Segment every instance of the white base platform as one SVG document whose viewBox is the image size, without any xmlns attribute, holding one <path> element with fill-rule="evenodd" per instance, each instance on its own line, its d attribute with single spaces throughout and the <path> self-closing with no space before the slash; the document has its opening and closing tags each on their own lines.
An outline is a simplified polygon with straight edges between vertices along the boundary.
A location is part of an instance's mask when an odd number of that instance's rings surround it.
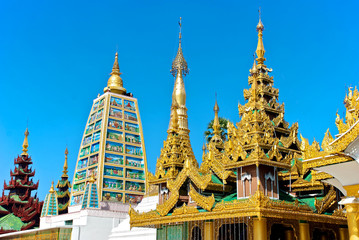
<svg viewBox="0 0 359 240">
<path fill-rule="evenodd" d="M 154 228 L 139 228 L 135 227 L 131 229 L 129 221 L 130 221 L 129 216 L 128 216 L 122 221 L 121 221 L 119 225 L 113 229 L 110 236 L 109 235 L 109 240 L 124 240 L 128 239 L 135 240 L 156 240 L 156 229 Z M 135 209 L 139 211 L 140 212 L 147 212 L 155 209 L 158 203 L 159 196 L 158 198 L 157 194 L 156 196 L 144 197 L 141 202 Z"/>
</svg>

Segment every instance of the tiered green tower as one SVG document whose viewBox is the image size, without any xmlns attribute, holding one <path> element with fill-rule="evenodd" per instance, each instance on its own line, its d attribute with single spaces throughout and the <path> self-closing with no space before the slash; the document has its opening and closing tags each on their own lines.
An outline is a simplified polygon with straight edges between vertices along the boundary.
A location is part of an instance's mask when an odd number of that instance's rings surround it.
<svg viewBox="0 0 359 240">
<path fill-rule="evenodd" d="M 82 140 L 72 184 L 71 199 L 71 206 L 81 204 L 82 202 L 87 182 L 89 182 L 92 174 L 94 175 L 100 201 L 115 201 L 125 203 L 136 203 L 140 202 L 145 192 L 146 158 L 142 128 L 137 101 L 130 93 L 126 93 L 126 89 L 124 88 L 118 63 L 118 54 L 116 53 L 115 60 L 110 78 L 103 94 L 94 99 L 90 114 L 87 122 Z"/>
</svg>

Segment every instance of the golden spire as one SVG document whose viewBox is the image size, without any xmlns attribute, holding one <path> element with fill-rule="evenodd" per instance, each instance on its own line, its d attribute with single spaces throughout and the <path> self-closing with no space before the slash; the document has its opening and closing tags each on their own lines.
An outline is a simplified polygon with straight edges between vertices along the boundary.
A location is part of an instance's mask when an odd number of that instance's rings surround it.
<svg viewBox="0 0 359 240">
<path fill-rule="evenodd" d="M 66 146 L 65 153 L 65 160 L 63 168 L 63 173 L 62 177 L 68 177 L 67 172 L 68 174 L 67 168 L 68 170 L 68 165 L 67 161 L 68 157 L 68 150 Z"/>
<path fill-rule="evenodd" d="M 52 181 L 52 184 L 50 188 L 49 193 L 54 193 L 55 192 L 54 187 L 54 181 Z"/>
<path fill-rule="evenodd" d="M 261 13 L 259 9 L 259 21 L 256 28 L 258 33 L 258 42 L 256 52 L 258 59 L 257 57 L 258 65 L 260 66 L 264 65 L 264 61 L 266 60 L 264 57 L 265 51 L 263 41 L 263 36 L 264 26 L 261 20 Z"/>
<path fill-rule="evenodd" d="M 25 136 L 24 141 L 22 147 L 23 145 L 23 150 L 21 151 L 23 151 L 21 155 L 23 156 L 27 156 L 28 155 L 27 151 L 29 150 L 27 149 L 29 145 L 28 144 L 28 140 L 29 132 L 27 127 L 26 130 L 24 134 Z"/>
<path fill-rule="evenodd" d="M 215 117 L 213 123 L 213 131 L 214 135 L 220 136 L 220 126 L 218 114 L 219 110 L 219 107 L 217 103 L 217 99 L 216 98 L 214 109 L 213 109 L 215 113 Z"/>
<path fill-rule="evenodd" d="M 112 70 L 111 75 L 111 76 L 108 80 L 108 82 L 107 87 L 104 88 L 104 92 L 110 91 L 116 93 L 120 94 L 124 94 L 126 93 L 126 89 L 123 86 L 123 82 L 121 77 L 119 76 L 121 75 L 118 62 L 118 54 L 116 51 L 115 59 Z"/>
<path fill-rule="evenodd" d="M 181 17 L 179 23 L 180 28 L 179 33 L 179 45 L 177 54 L 175 59 L 172 64 L 171 74 L 175 77 L 175 81 L 172 98 L 172 106 L 174 101 L 176 101 L 178 107 L 177 109 L 179 130 L 183 133 L 188 134 L 189 131 L 188 126 L 188 121 L 186 103 L 186 95 L 184 81 L 184 77 L 188 72 L 188 68 L 187 63 L 184 58 L 181 45 L 182 34 L 181 33 L 182 22 L 181 24 Z"/>
</svg>

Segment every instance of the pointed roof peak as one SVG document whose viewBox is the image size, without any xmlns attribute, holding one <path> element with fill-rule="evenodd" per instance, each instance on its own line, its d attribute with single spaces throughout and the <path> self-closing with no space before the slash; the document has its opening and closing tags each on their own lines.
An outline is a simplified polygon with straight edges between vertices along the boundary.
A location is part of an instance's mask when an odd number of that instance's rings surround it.
<svg viewBox="0 0 359 240">
<path fill-rule="evenodd" d="M 220 134 L 220 126 L 218 114 L 219 110 L 219 107 L 217 102 L 217 98 L 216 97 L 214 108 L 215 116 L 213 122 L 213 133 L 215 138 L 218 138 Z"/>
<path fill-rule="evenodd" d="M 22 152 L 23 151 L 21 155 L 23 156 L 27 156 L 29 154 L 27 153 L 29 144 L 28 145 L 28 140 L 29 132 L 27 127 L 24 134 L 25 136 L 23 143 L 23 148 Z"/>
<path fill-rule="evenodd" d="M 252 68 L 249 70 L 252 76 L 253 75 L 254 75 L 258 73 L 258 70 L 255 57 L 255 52 L 253 55 L 254 60 Z"/>
<path fill-rule="evenodd" d="M 124 94 L 126 93 L 126 89 L 123 86 L 123 81 L 121 77 L 120 76 L 122 73 L 120 71 L 118 60 L 118 52 L 116 52 L 115 56 L 115 60 L 113 66 L 111 74 L 111 76 L 108 80 L 108 82 L 107 87 L 104 88 L 104 92 L 106 92 L 109 90 L 112 92 L 120 94 Z"/>
<path fill-rule="evenodd" d="M 63 168 L 63 173 L 61 177 L 68 177 L 67 172 L 68 174 L 67 168 L 68 170 L 68 165 L 67 161 L 68 157 L 68 153 L 69 153 L 67 148 L 66 146 L 65 153 L 65 160 Z"/>
<path fill-rule="evenodd" d="M 54 193 L 55 192 L 54 187 L 54 182 L 53 180 L 50 188 L 49 193 Z"/>
<path fill-rule="evenodd" d="M 119 67 L 118 58 L 118 52 L 116 52 L 115 56 L 115 60 L 113 66 L 111 75 L 117 73 L 120 75 L 121 75 Z"/>
<path fill-rule="evenodd" d="M 266 60 L 264 57 L 265 51 L 263 41 L 263 36 L 264 26 L 261 20 L 261 12 L 259 8 L 259 21 L 256 27 L 258 34 L 258 42 L 256 52 L 258 58 L 256 60 L 258 61 L 258 65 L 260 66 L 264 66 L 264 61 Z"/>
<path fill-rule="evenodd" d="M 179 43 L 177 53 L 175 58 L 172 63 L 172 65 L 171 72 L 173 76 L 176 76 L 178 72 L 185 76 L 188 74 L 188 66 L 186 61 L 183 55 L 181 43 L 182 39 L 182 19 L 180 16 L 179 27 Z"/>
<path fill-rule="evenodd" d="M 259 15 L 259 21 L 257 25 L 257 31 L 263 31 L 264 30 L 264 26 L 261 20 L 261 9 L 260 6 L 258 11 Z"/>
</svg>

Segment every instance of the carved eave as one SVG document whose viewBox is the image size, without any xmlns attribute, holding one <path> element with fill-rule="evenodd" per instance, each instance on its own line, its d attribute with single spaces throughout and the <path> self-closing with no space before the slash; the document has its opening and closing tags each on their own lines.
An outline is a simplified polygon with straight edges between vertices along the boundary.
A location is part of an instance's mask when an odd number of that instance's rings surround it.
<svg viewBox="0 0 359 240">
<path fill-rule="evenodd" d="M 242 167 L 250 165 L 263 165 L 276 167 L 282 169 L 288 169 L 290 168 L 290 164 L 281 162 L 272 161 L 265 159 L 257 159 L 253 160 L 247 160 L 233 163 L 229 163 L 225 165 L 225 169 L 233 169 Z"/>
<path fill-rule="evenodd" d="M 303 179 L 304 178 L 299 177 L 295 182 L 291 184 L 292 192 L 310 191 L 316 190 L 320 190 L 324 189 L 324 184 L 319 181 L 310 181 L 310 182 Z"/>
<path fill-rule="evenodd" d="M 179 199 L 180 195 L 179 194 L 179 190 L 188 178 L 190 179 L 192 183 L 196 185 L 199 189 L 204 190 L 206 189 L 208 185 L 211 181 L 211 174 L 209 173 L 205 175 L 201 176 L 196 166 L 193 166 L 192 162 L 188 158 L 184 165 L 184 167 L 179 173 L 175 179 L 166 181 L 167 187 L 170 191 L 171 194 L 169 198 L 162 204 L 157 205 L 156 210 L 160 216 L 164 216 L 168 214 L 177 203 Z"/>
<path fill-rule="evenodd" d="M 229 181 L 236 179 L 236 175 L 232 171 L 228 170 L 225 169 L 224 161 L 227 161 L 226 156 L 222 153 L 216 148 L 210 144 L 209 148 L 209 152 L 204 156 L 204 161 L 202 162 L 200 171 L 204 173 L 210 173 L 210 171 L 214 171 L 212 172 L 220 178 L 225 184 L 228 178 Z M 207 171 L 203 170 L 205 165 L 208 170 Z"/>
<path fill-rule="evenodd" d="M 223 202 L 217 203 L 213 209 L 209 212 L 199 212 L 197 208 L 184 205 L 174 209 L 173 215 L 161 216 L 155 211 L 151 211 L 146 213 L 140 213 L 132 208 L 129 211 L 131 227 L 153 227 L 176 222 L 186 222 L 189 218 L 192 221 L 201 221 L 217 219 L 225 219 L 231 216 L 231 218 L 242 217 L 263 217 L 284 219 L 288 220 L 289 219 L 311 221 L 315 220 L 318 223 L 346 224 L 346 218 L 341 214 L 334 215 L 329 215 L 314 213 L 308 205 L 301 204 L 297 201 L 293 202 L 288 202 L 270 199 L 263 194 L 263 192 L 258 191 L 253 196 L 248 199 L 242 200 L 236 200 L 229 202 Z"/>
<path fill-rule="evenodd" d="M 336 191 L 332 185 L 329 191 L 324 197 L 323 199 L 319 200 L 315 199 L 315 207 L 318 213 L 323 213 L 336 203 L 337 196 Z"/>
<path fill-rule="evenodd" d="M 204 196 L 197 192 L 194 188 L 192 184 L 190 186 L 190 190 L 189 194 L 192 199 L 193 200 L 200 206 L 207 211 L 211 211 L 214 205 L 215 201 L 214 195 L 212 194 L 211 196 L 207 197 Z"/>
<path fill-rule="evenodd" d="M 359 136 L 359 120 L 355 122 L 353 126 L 350 127 L 347 131 L 342 134 L 331 143 L 327 146 L 327 150 L 325 150 L 329 153 L 338 153 L 344 151 L 349 145 L 351 143 Z"/>
<path fill-rule="evenodd" d="M 328 165 L 341 163 L 355 160 L 351 157 L 343 154 L 327 154 L 329 155 L 325 155 L 318 157 L 307 159 L 303 161 L 303 167 L 306 168 L 312 168 L 324 166 Z"/>
</svg>

